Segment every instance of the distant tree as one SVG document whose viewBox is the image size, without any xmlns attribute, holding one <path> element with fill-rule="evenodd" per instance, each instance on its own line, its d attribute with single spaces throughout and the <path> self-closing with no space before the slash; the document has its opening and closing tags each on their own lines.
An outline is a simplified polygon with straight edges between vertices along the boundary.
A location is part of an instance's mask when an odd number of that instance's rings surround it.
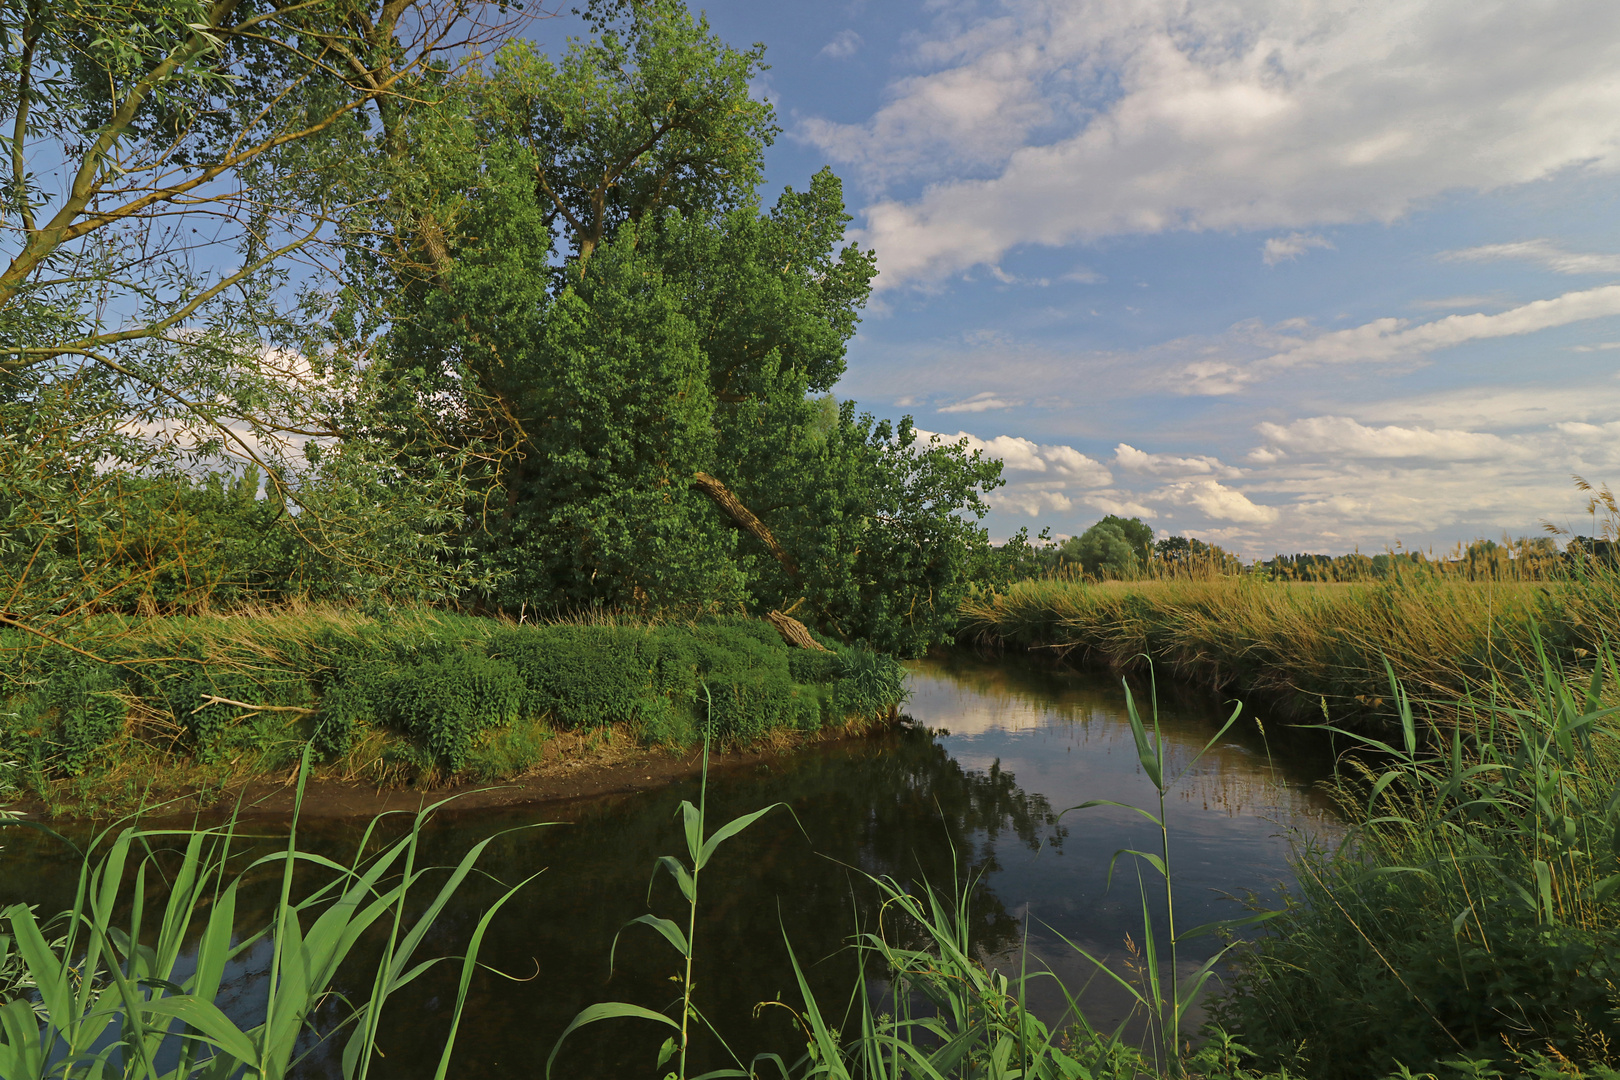
<svg viewBox="0 0 1620 1080">
<path fill-rule="evenodd" d="M 1088 575 L 1121 577 L 1135 574 L 1145 563 L 1146 555 L 1141 542 L 1141 531 L 1135 528 L 1128 532 L 1124 526 L 1131 524 L 1111 515 L 1089 528 L 1082 534 L 1065 541 L 1060 550 L 1061 557 L 1067 561 L 1078 563 Z M 1147 529 L 1140 521 L 1134 521 L 1134 525 Z M 1151 543 L 1151 529 L 1146 536 Z"/>
<path fill-rule="evenodd" d="M 1097 524 L 1112 526 L 1118 529 L 1129 545 L 1137 562 L 1144 565 L 1153 552 L 1154 534 L 1152 527 L 1135 517 L 1125 518 L 1115 515 L 1108 515 Z"/>
</svg>

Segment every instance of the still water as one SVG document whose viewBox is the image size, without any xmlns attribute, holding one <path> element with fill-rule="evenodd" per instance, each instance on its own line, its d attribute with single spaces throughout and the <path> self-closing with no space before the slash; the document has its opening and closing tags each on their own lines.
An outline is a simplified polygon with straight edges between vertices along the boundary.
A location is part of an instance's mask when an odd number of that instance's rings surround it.
<svg viewBox="0 0 1620 1080">
<path fill-rule="evenodd" d="M 1139 765 L 1119 681 L 1103 673 L 1058 671 L 1021 660 L 956 658 L 913 665 L 907 729 L 806 751 L 710 778 L 710 827 L 776 801 L 789 804 L 727 843 L 704 874 L 697 934 L 697 1002 L 744 1061 L 766 1049 L 794 1057 L 803 1047 L 788 1009 L 755 1007 L 774 998 L 798 1005 L 787 943 L 806 967 L 824 1013 L 840 1015 L 858 978 L 845 944 L 853 931 L 874 927 L 878 905 L 861 872 L 950 887 L 954 878 L 981 879 L 971 912 L 984 959 L 1016 968 L 1020 949 L 1078 991 L 1094 973 L 1062 937 L 1127 970 L 1130 942 L 1142 940 L 1142 902 L 1135 865 L 1122 858 L 1109 885 L 1109 862 L 1118 848 L 1156 848 L 1157 834 L 1146 820 L 1124 808 L 1100 807 L 1060 814 L 1083 801 L 1103 799 L 1156 808 L 1156 794 Z M 440 952 L 453 953 L 506 884 L 543 870 L 496 918 L 481 957 L 510 978 L 484 973 L 475 981 L 457 1044 L 452 1076 L 539 1077 L 558 1034 L 578 1009 L 598 1000 L 622 1000 L 662 1009 L 674 995 L 675 954 L 650 929 L 627 930 L 610 975 L 609 950 L 621 925 L 648 910 L 648 883 L 655 858 L 681 850 L 677 805 L 698 795 L 695 782 L 660 791 L 532 808 L 441 814 L 430 831 L 424 858 L 451 865 L 470 844 L 498 832 L 481 863 L 489 878 L 469 880 L 433 932 Z M 1180 779 L 1167 804 L 1178 919 L 1183 927 L 1244 913 L 1236 897 L 1271 894 L 1289 879 L 1290 846 L 1309 836 L 1331 842 L 1338 822 L 1316 785 L 1332 767 L 1327 746 L 1293 732 L 1258 728 L 1251 710 L 1198 763 L 1187 766 L 1232 709 L 1209 696 L 1160 686 L 1160 720 Z M 425 978 L 389 1002 L 374 1075 L 388 1079 L 432 1076 L 454 998 L 454 971 L 446 964 L 443 979 Z M 612 1020 L 573 1035 L 552 1075 L 568 1077 L 650 1076 L 663 1028 Z M 59 908 L 77 866 L 47 843 L 15 836 L 0 856 L 0 902 L 28 899 Z M 1093 1024 L 1111 1028 L 1126 1017 L 1128 998 L 1104 979 L 1091 979 L 1082 1000 Z M 306 846 L 342 858 L 360 833 L 352 824 L 309 822 Z M 652 910 L 686 924 L 678 895 L 664 877 L 651 892 Z M 257 964 L 250 958 L 234 982 L 242 1011 L 252 1015 Z M 314 1053 L 303 1074 L 339 1076 L 336 1054 Z M 1202 937 L 1182 955 L 1183 974 L 1201 964 L 1214 944 Z M 692 1072 L 730 1064 L 717 1045 L 703 1045 Z M 1053 1021 L 1061 1010 L 1055 990 L 1033 1001 Z M 1149 908 L 1163 925 L 1162 898 L 1150 890 Z M 1133 682 L 1140 703 L 1151 692 Z"/>
</svg>

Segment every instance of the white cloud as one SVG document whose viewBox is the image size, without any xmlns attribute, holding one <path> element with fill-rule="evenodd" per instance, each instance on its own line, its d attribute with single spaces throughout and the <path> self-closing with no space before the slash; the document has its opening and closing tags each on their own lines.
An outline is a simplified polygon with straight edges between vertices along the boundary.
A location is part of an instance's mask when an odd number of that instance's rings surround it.
<svg viewBox="0 0 1620 1080">
<path fill-rule="evenodd" d="M 1007 473 L 1035 473 L 1046 474 L 1083 487 L 1101 487 L 1110 483 L 1113 477 L 1105 465 L 1067 445 L 1041 445 L 1025 438 L 1004 435 L 988 439 L 982 439 L 962 431 L 950 436 L 919 429 L 917 434 L 924 439 L 938 437 L 942 442 L 953 444 L 965 440 L 969 452 L 980 451 L 987 457 L 1000 458 Z"/>
<path fill-rule="evenodd" d="M 1011 408 L 1024 404 L 1021 400 L 1009 399 L 987 391 L 939 408 L 935 411 L 942 413 L 972 413 Z"/>
<path fill-rule="evenodd" d="M 1060 276 L 1058 280 L 1065 282 L 1071 282 L 1083 284 L 1101 284 L 1108 280 L 1102 274 L 1085 266 L 1081 265 Z"/>
<path fill-rule="evenodd" d="M 1458 314 L 1415 325 L 1409 320 L 1387 316 L 1352 328 L 1321 333 L 1311 337 L 1276 335 L 1273 341 L 1289 343 L 1257 361 L 1199 360 L 1184 366 L 1182 393 L 1213 395 L 1236 393 L 1266 374 L 1299 367 L 1353 363 L 1387 363 L 1415 359 L 1435 351 L 1474 341 L 1523 335 L 1591 319 L 1620 315 L 1620 285 L 1610 285 L 1531 302 L 1494 314 Z M 1265 339 L 1260 335 L 1253 335 L 1257 343 Z"/>
<path fill-rule="evenodd" d="M 1587 352 L 1608 351 L 1620 349 L 1620 341 L 1614 342 L 1605 342 L 1576 346 L 1572 347 L 1573 351 L 1580 352 Z"/>
<path fill-rule="evenodd" d="M 1612 285 L 1531 302 L 1496 314 L 1457 314 L 1412 327 L 1405 319 L 1381 318 L 1355 328 L 1327 333 L 1268 358 L 1268 366 L 1293 367 L 1304 364 L 1395 360 L 1477 340 L 1522 335 L 1593 318 L 1620 315 L 1620 285 Z"/>
<path fill-rule="evenodd" d="M 1074 508 L 1074 503 L 1060 487 L 1036 484 L 1008 485 L 990 494 L 989 500 L 993 506 L 1037 518 L 1046 512 L 1066 512 Z"/>
<path fill-rule="evenodd" d="M 845 29 L 836 34 L 820 51 L 818 55 L 834 59 L 845 59 L 855 54 L 863 46 L 863 40 L 859 34 L 852 29 Z"/>
<path fill-rule="evenodd" d="M 1620 272 L 1620 255 L 1569 252 L 1550 240 L 1539 238 L 1526 241 L 1485 245 L 1444 253 L 1441 257 L 1449 261 L 1485 261 L 1511 259 L 1531 261 L 1559 274 L 1610 274 Z"/>
<path fill-rule="evenodd" d="M 1067 445 L 1041 444 L 1019 437 L 1006 435 L 985 439 L 960 431 L 951 436 L 916 429 L 922 439 L 938 438 L 945 443 L 965 442 L 969 452 L 977 451 L 1003 462 L 1006 485 L 990 494 L 989 500 L 994 507 L 1037 517 L 1046 512 L 1067 512 L 1075 507 L 1074 492 L 1107 487 L 1112 481 L 1112 475 L 1104 464 Z M 1083 501 L 1090 503 L 1092 497 L 1086 496 Z"/>
<path fill-rule="evenodd" d="M 1313 248 L 1333 249 L 1334 245 L 1322 236 L 1295 231 L 1285 236 L 1268 238 L 1262 248 L 1262 259 L 1266 266 L 1274 266 L 1283 261 L 1291 261 Z"/>
<path fill-rule="evenodd" d="M 1608 172 L 1620 167 L 1620 6 L 1609 0 L 1567 0 L 1553 5 L 1434 0 L 1006 0 L 976 20 L 959 5 L 942 6 L 935 32 L 920 39 L 911 58 L 917 72 L 890 85 L 887 103 L 861 125 L 812 120 L 797 131 L 874 192 L 857 239 L 876 247 L 883 271 L 878 287 L 943 278 L 977 263 L 994 264 L 1019 244 L 1061 245 L 1111 235 L 1183 229 L 1308 229 L 1334 223 L 1396 219 L 1427 199 L 1455 190 L 1487 191 L 1537 180 L 1571 168 Z"/>
<path fill-rule="evenodd" d="M 1423 310 L 1453 310 L 1464 308 L 1504 307 L 1508 306 L 1501 295 L 1470 294 L 1413 301 L 1410 307 Z"/>
<path fill-rule="evenodd" d="M 1368 459 L 1420 458 L 1438 461 L 1472 461 L 1522 456 L 1525 449 L 1495 434 L 1460 430 L 1396 426 L 1370 427 L 1344 416 L 1319 416 L 1300 419 L 1286 425 L 1262 422 L 1255 429 L 1269 444 L 1250 456 L 1253 461 L 1276 461 L 1286 456 L 1345 457 Z"/>
<path fill-rule="evenodd" d="M 1156 509 L 1132 498 L 1128 493 L 1114 491 L 1092 493 L 1083 497 L 1082 501 L 1085 505 L 1106 515 L 1111 514 L 1126 518 L 1135 517 L 1147 520 L 1153 520 L 1159 516 Z"/>
<path fill-rule="evenodd" d="M 1172 455 L 1148 453 L 1121 442 L 1115 449 L 1114 464 L 1135 473 L 1157 476 L 1206 474 L 1230 478 L 1242 475 L 1242 471 L 1224 464 L 1212 456 L 1181 457 Z"/>
<path fill-rule="evenodd" d="M 1211 479 L 1201 479 L 1180 482 L 1163 487 L 1147 495 L 1151 500 L 1168 502 L 1176 506 L 1192 506 L 1211 519 L 1247 524 L 1268 524 L 1278 520 L 1279 512 L 1275 507 L 1254 503 L 1243 493 Z"/>
</svg>

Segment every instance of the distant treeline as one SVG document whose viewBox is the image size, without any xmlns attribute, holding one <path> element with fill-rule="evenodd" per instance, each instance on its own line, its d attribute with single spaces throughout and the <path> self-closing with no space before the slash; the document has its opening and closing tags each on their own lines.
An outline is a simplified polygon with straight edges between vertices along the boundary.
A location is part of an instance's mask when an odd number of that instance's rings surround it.
<svg viewBox="0 0 1620 1080">
<path fill-rule="evenodd" d="M 1314 553 L 1277 554 L 1270 558 L 1248 562 L 1215 543 L 1181 535 L 1155 538 L 1151 527 L 1139 519 L 1108 516 L 1077 535 L 1058 542 L 1044 534 L 1034 545 L 1017 538 L 1006 546 L 1004 560 L 1012 566 L 1016 577 L 1134 581 L 1165 578 L 1252 575 L 1268 580 L 1330 583 L 1381 580 L 1409 568 L 1472 580 L 1539 580 L 1594 562 L 1610 567 L 1620 565 L 1620 541 L 1605 537 L 1572 536 L 1562 550 L 1553 536 L 1497 540 L 1480 539 L 1446 553 L 1398 550 L 1369 555 L 1359 552 L 1337 555 Z"/>
</svg>

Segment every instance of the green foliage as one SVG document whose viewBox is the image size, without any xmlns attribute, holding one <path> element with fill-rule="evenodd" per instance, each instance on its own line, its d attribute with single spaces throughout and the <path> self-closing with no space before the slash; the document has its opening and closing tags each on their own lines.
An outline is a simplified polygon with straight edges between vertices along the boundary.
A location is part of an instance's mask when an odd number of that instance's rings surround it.
<svg viewBox="0 0 1620 1080">
<path fill-rule="evenodd" d="M 1459 1058 L 1512 1073 L 1517 1055 L 1542 1052 L 1597 1073 L 1615 1069 L 1620 1045 L 1620 778 L 1620 735 L 1602 698 L 1605 680 L 1620 675 L 1607 655 L 1584 689 L 1572 687 L 1544 657 L 1532 706 L 1514 709 L 1497 701 L 1467 705 L 1461 722 L 1426 739 L 1413 707 L 1390 672 L 1390 695 L 1398 706 L 1401 737 L 1381 740 L 1339 732 L 1377 754 L 1350 790 L 1364 792 L 1351 808 L 1358 826 L 1352 841 L 1335 853 L 1309 852 L 1300 863 L 1300 895 L 1248 957 L 1219 1015 L 1266 1064 L 1286 1063 L 1322 1080 L 1378 1075 L 1400 1066 L 1437 1073 Z"/>
<path fill-rule="evenodd" d="M 1059 548 L 1060 558 L 1079 564 L 1087 574 L 1098 577 L 1129 578 L 1145 567 L 1153 551 L 1153 533 L 1151 527 L 1136 518 L 1126 519 L 1110 514 L 1077 537 L 1072 537 Z"/>
<path fill-rule="evenodd" d="M 581 278 L 552 300 L 536 328 L 530 350 L 512 361 L 523 381 L 511 404 L 525 420 L 527 467 L 509 480 L 508 498 L 516 503 L 488 555 L 494 565 L 511 572 L 507 603 L 518 600 L 543 607 L 580 605 L 731 606 L 742 598 L 743 576 L 731 558 L 736 542 L 701 495 L 690 490 L 686 479 L 711 462 L 714 438 L 706 359 L 699 347 L 698 329 L 682 311 L 679 291 L 665 282 L 657 264 L 627 238 L 599 249 Z"/>
<path fill-rule="evenodd" d="M 549 731 L 623 727 L 648 743 L 686 745 L 705 737 L 747 744 L 778 729 L 804 732 L 891 715 L 905 695 L 903 667 L 891 657 L 858 647 L 815 653 L 788 647 L 768 622 L 737 617 L 664 625 L 501 624 L 487 619 L 420 614 L 376 620 L 328 613 L 325 617 L 277 617 L 251 621 L 179 617 L 138 622 L 139 632 L 109 637 L 98 645 L 109 664 L 58 647 L 34 651 L 0 717 L 0 745 L 45 776 L 74 776 L 104 766 L 118 741 L 147 739 L 206 764 L 248 756 L 266 770 L 286 767 L 308 740 L 324 759 L 344 756 L 372 732 L 384 735 L 386 758 L 414 770 L 470 771 L 486 779 L 520 772 L 538 759 Z M 155 728 L 149 736 L 126 712 L 130 708 Z"/>
<path fill-rule="evenodd" d="M 919 444 L 909 424 L 881 424 L 823 396 L 844 372 L 844 352 L 875 275 L 875 256 L 843 242 L 849 219 L 838 179 L 825 169 L 764 208 L 756 192 L 765 149 L 776 133 L 771 109 L 748 95 L 763 52 L 730 48 L 675 0 L 662 0 L 596 19 L 597 33 L 553 61 L 521 42 L 503 49 L 488 72 L 446 84 L 455 109 L 426 112 L 402 131 L 433 176 L 404 175 L 394 192 L 349 223 L 355 326 L 375 311 L 382 368 L 418 375 L 444 407 L 436 425 L 444 443 L 477 437 L 509 451 L 479 477 L 484 487 L 468 514 L 479 525 L 480 564 L 496 583 L 479 600 L 513 614 L 607 606 L 649 612 L 756 612 L 792 607 L 815 629 L 910 656 L 949 639 L 956 606 L 986 542 L 976 523 L 1000 468 L 957 447 Z M 425 258 L 402 260 L 390 253 L 420 240 Z M 728 490 L 744 513 L 714 493 Z"/>
<path fill-rule="evenodd" d="M 871 716 L 892 708 L 905 697 L 905 672 L 891 657 L 863 645 L 843 649 L 837 656 L 838 679 L 834 685 L 834 699 L 840 713 Z"/>
<path fill-rule="evenodd" d="M 90 663 L 70 654 L 61 658 L 61 665 L 47 672 L 36 672 L 31 692 L 16 694 L 0 703 L 0 757 L 8 757 L 6 787 L 15 787 L 18 762 L 9 760 L 9 754 L 30 759 L 35 768 L 46 762 L 66 776 L 79 776 L 96 764 L 100 748 L 123 730 L 128 707 L 121 694 L 122 680 L 105 666 Z"/>
<path fill-rule="evenodd" d="M 473 652 L 456 652 L 437 660 L 431 660 L 397 671 L 390 680 L 384 714 L 391 725 L 420 741 L 439 763 L 450 772 L 460 771 L 480 736 L 487 730 L 509 724 L 518 717 L 525 687 L 519 672 L 509 663 Z"/>
<path fill-rule="evenodd" d="M 448 957 L 416 958 L 440 912 L 473 868 L 489 839 L 470 848 L 423 910 L 417 887 L 426 870 L 414 865 L 420 834 L 435 807 L 418 813 L 407 835 L 368 853 L 375 823 L 364 831 L 348 868 L 298 850 L 296 816 L 285 847 L 238 872 L 228 865 L 234 850 L 251 843 L 232 822 L 216 829 L 118 831 L 102 854 L 95 851 L 112 832 L 100 833 L 85 854 L 72 908 L 43 925 L 29 906 L 15 903 L 0 914 L 0 1076 L 12 1080 L 125 1077 L 131 1080 L 180 1080 L 247 1075 L 277 1080 L 292 1076 L 314 1049 L 352 1025 L 341 1060 L 344 1080 L 364 1080 L 374 1055 L 379 1014 L 390 996 Z M 521 884 L 502 894 L 477 923 L 461 963 L 461 979 L 436 1077 L 446 1077 L 480 944 L 489 922 Z M 226 971 L 269 961 L 257 1005 L 227 1013 Z M 280 888 L 265 923 L 249 925 L 238 914 L 260 866 L 279 872 Z M 348 956 L 355 945 L 392 922 L 392 932 L 381 951 L 368 993 L 353 991 L 358 972 Z M 302 862 L 305 878 L 295 895 L 294 870 Z M 164 883 L 158 903 L 147 890 L 152 881 Z M 307 756 L 299 778 L 299 801 L 308 765 Z M 168 850 L 180 840 L 178 859 Z"/>
<path fill-rule="evenodd" d="M 80 775 L 88 768 L 99 748 L 121 729 L 127 712 L 126 704 L 119 695 L 121 680 L 103 666 L 78 663 L 53 673 L 44 691 L 45 701 L 54 709 L 55 718 L 46 739 L 50 754 L 69 775 Z"/>
<path fill-rule="evenodd" d="M 96 611 L 230 604 L 299 590 L 365 593 L 440 599 L 470 581 L 448 538 L 462 527 L 466 466 L 482 452 L 476 442 L 436 443 L 431 454 L 399 435 L 422 400 L 395 391 L 397 380 L 332 340 L 321 271 L 294 286 L 280 260 L 321 243 L 335 206 L 375 196 L 365 159 L 389 143 L 399 94 L 428 109 L 432 88 L 460 62 L 442 49 L 447 26 L 478 15 L 479 1 L 436 12 L 414 0 L 388 4 L 325 0 L 284 8 L 191 0 L 61 3 L 0 0 L 0 128 L 7 132 L 0 271 L 0 583 L 8 617 L 54 637 Z M 335 48 L 367 65 L 367 79 L 352 80 L 329 62 Z M 213 467 L 240 478 L 251 464 L 259 476 L 199 486 L 196 471 Z M 434 460 L 402 484 L 398 460 L 407 450 Z M 211 254 L 198 258 L 199 229 Z"/>
</svg>

